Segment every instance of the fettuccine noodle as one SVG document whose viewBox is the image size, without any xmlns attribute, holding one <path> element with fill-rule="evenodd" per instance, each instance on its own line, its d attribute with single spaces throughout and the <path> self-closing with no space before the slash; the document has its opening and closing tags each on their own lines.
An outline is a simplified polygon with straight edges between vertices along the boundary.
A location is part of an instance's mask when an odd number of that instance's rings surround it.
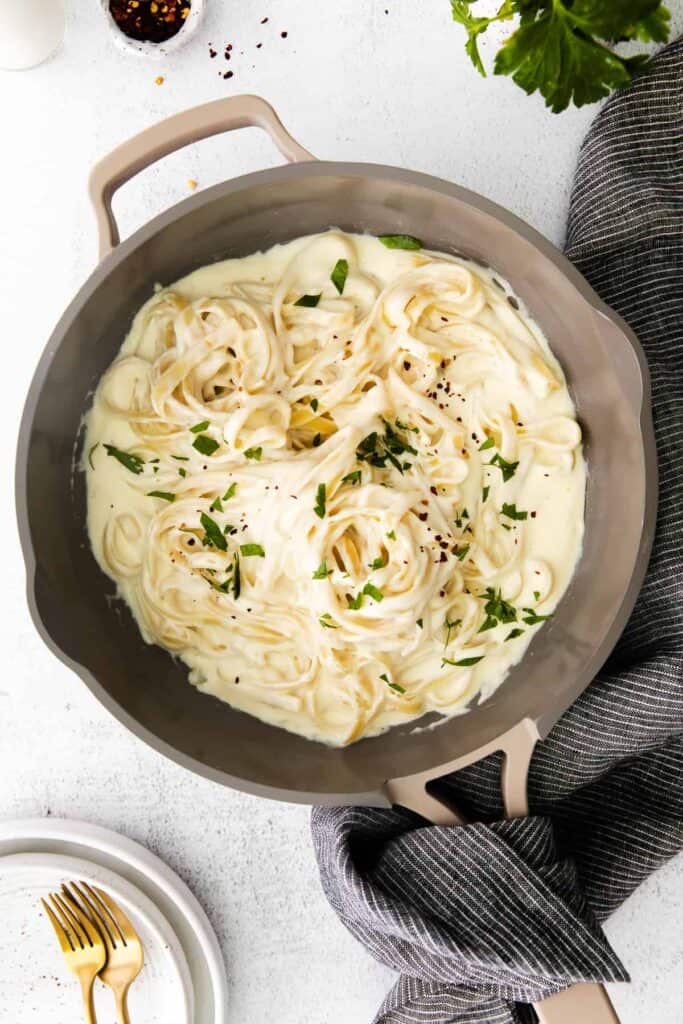
<svg viewBox="0 0 683 1024">
<path fill-rule="evenodd" d="M 431 712 L 451 717 L 494 691 L 555 607 L 570 580 L 582 542 L 585 477 L 580 431 L 562 372 L 542 334 L 503 281 L 464 258 L 425 251 L 404 236 L 387 241 L 332 231 L 203 268 L 153 296 L 138 314 L 120 353 L 100 382 L 88 418 L 83 462 L 87 471 L 89 532 L 94 554 L 131 610 L 146 641 L 161 645 L 188 665 L 194 686 L 264 720 L 328 744 L 343 745 Z"/>
</svg>

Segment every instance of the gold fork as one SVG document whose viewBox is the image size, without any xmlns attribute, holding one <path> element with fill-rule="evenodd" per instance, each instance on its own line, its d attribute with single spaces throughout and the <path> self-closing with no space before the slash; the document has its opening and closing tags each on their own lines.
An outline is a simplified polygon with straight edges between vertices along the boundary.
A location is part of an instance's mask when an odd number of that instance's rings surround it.
<svg viewBox="0 0 683 1024">
<path fill-rule="evenodd" d="M 112 989 L 115 998 L 119 1024 L 130 1024 L 127 1008 L 127 992 L 142 968 L 144 960 L 142 944 L 131 922 L 115 901 L 104 891 L 81 881 L 80 885 L 74 882 L 62 886 L 65 901 L 89 916 L 92 923 L 96 925 L 105 943 L 107 956 L 106 964 L 100 971 L 99 978 Z"/>
<path fill-rule="evenodd" d="M 87 1024 L 96 1024 L 92 995 L 94 979 L 105 963 L 106 957 L 106 949 L 101 937 L 86 916 L 79 908 L 67 903 L 58 893 L 52 893 L 49 898 L 53 909 L 41 898 L 41 902 L 56 934 L 69 969 L 78 978 L 81 988 L 85 1016 Z"/>
</svg>

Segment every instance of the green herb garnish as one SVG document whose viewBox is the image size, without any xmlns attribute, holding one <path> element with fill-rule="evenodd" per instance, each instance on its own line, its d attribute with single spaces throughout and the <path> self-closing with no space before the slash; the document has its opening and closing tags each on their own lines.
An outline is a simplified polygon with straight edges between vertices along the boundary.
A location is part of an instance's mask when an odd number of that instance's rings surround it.
<svg viewBox="0 0 683 1024">
<path fill-rule="evenodd" d="M 189 461 L 189 457 L 182 456 L 178 455 L 171 455 L 171 458 L 177 461 Z"/>
<path fill-rule="evenodd" d="M 547 620 L 552 618 L 552 614 L 540 615 L 530 608 L 523 608 L 524 615 L 522 616 L 522 620 L 529 625 L 533 625 Z"/>
<path fill-rule="evenodd" d="M 520 462 L 508 462 L 497 452 L 488 464 L 496 466 L 501 469 L 503 481 L 506 482 L 513 477 Z"/>
<path fill-rule="evenodd" d="M 317 307 L 321 297 L 322 293 L 316 295 L 306 294 L 300 297 L 294 304 L 296 306 L 310 308 Z"/>
<path fill-rule="evenodd" d="M 407 462 L 401 463 L 397 456 L 407 454 L 418 456 L 417 450 L 408 443 L 407 439 L 398 432 L 388 421 L 384 420 L 385 432 L 383 436 L 377 431 L 373 431 L 360 442 L 356 450 L 356 456 L 358 460 L 379 468 L 386 468 L 387 461 L 392 465 L 403 475 L 405 470 L 411 468 L 411 464 Z"/>
<path fill-rule="evenodd" d="M 413 236 L 405 234 L 398 234 L 392 235 L 391 234 L 378 236 L 379 241 L 386 247 L 390 249 L 415 250 L 419 250 L 423 248 L 423 244 L 420 240 Z"/>
<path fill-rule="evenodd" d="M 325 613 L 319 617 L 319 624 L 325 628 L 335 629 L 339 628 L 332 620 L 330 613 Z"/>
<path fill-rule="evenodd" d="M 94 471 L 94 465 L 92 459 L 93 454 L 99 445 L 99 442 L 92 445 L 90 449 L 88 455 L 88 461 L 90 466 Z"/>
<path fill-rule="evenodd" d="M 179 467 L 178 472 L 179 476 L 183 478 L 187 477 L 187 472 L 185 468 L 181 467 Z"/>
<path fill-rule="evenodd" d="M 210 511 L 214 511 L 223 512 L 223 508 L 222 501 L 220 497 L 216 497 L 210 506 Z"/>
<path fill-rule="evenodd" d="M 330 278 L 340 296 L 343 293 L 348 274 L 349 265 L 347 259 L 339 259 L 336 263 L 330 276 Z"/>
<path fill-rule="evenodd" d="M 315 412 L 317 412 L 319 404 L 319 403 L 317 398 L 312 398 L 310 402 L 311 409 Z"/>
<path fill-rule="evenodd" d="M 452 630 L 458 627 L 462 623 L 462 619 L 450 621 L 446 618 L 444 625 L 447 631 L 446 638 L 444 645 L 444 648 L 447 648 L 450 642 L 450 637 Z"/>
<path fill-rule="evenodd" d="M 482 492 L 482 503 L 485 503 L 488 497 L 490 490 L 490 485 L 487 485 L 483 487 Z"/>
<path fill-rule="evenodd" d="M 233 584 L 233 594 L 235 601 L 240 597 L 241 589 L 241 576 L 239 555 L 235 554 Z"/>
<path fill-rule="evenodd" d="M 159 498 L 164 500 L 168 502 L 173 502 L 175 499 L 175 494 L 168 492 L 155 490 L 151 492 L 147 492 L 147 496 L 151 496 Z"/>
<path fill-rule="evenodd" d="M 246 543 L 241 545 L 240 546 L 240 551 L 243 556 L 248 557 L 265 557 L 265 550 L 259 543 Z"/>
<path fill-rule="evenodd" d="M 493 437 L 488 437 L 486 441 L 479 446 L 478 451 L 484 451 L 494 447 L 495 443 Z"/>
<path fill-rule="evenodd" d="M 205 535 L 202 539 L 202 543 L 206 546 L 213 546 L 222 551 L 227 551 L 227 542 L 218 524 L 207 514 L 202 512 L 200 516 L 200 522 L 205 531 Z"/>
<path fill-rule="evenodd" d="M 199 434 L 195 439 L 192 444 L 197 451 L 206 456 L 212 455 L 219 447 L 219 443 L 208 435 L 204 434 Z"/>
<path fill-rule="evenodd" d="M 373 583 L 367 582 L 363 588 L 362 593 L 370 597 L 377 602 L 381 602 L 384 598 L 382 591 L 377 588 Z"/>
<path fill-rule="evenodd" d="M 331 575 L 332 570 L 328 569 L 324 560 L 323 560 L 313 574 L 312 577 L 315 580 L 324 579 Z"/>
<path fill-rule="evenodd" d="M 204 432 L 209 426 L 209 420 L 205 420 L 189 428 L 192 433 L 198 434 Z"/>
<path fill-rule="evenodd" d="M 447 658 L 442 658 L 442 664 L 449 664 L 455 666 L 469 667 L 474 665 L 483 660 L 483 656 L 476 657 L 469 657 L 455 661 Z"/>
<path fill-rule="evenodd" d="M 457 548 L 455 552 L 456 557 L 459 561 L 463 561 L 467 555 L 470 549 L 470 545 L 468 544 L 461 548 Z"/>
<path fill-rule="evenodd" d="M 353 486 L 354 485 L 359 485 L 361 481 L 362 474 L 360 470 L 356 470 L 349 473 L 342 477 L 341 483 L 348 483 Z"/>
<path fill-rule="evenodd" d="M 386 537 L 392 540 L 396 540 L 396 535 L 394 530 L 392 529 L 393 530 L 387 532 Z"/>
<path fill-rule="evenodd" d="M 237 483 L 233 482 L 226 491 L 222 499 L 224 501 L 230 500 L 234 496 L 236 492 L 237 487 Z"/>
<path fill-rule="evenodd" d="M 540 592 L 538 591 L 534 591 L 533 594 L 535 600 L 538 601 L 540 597 Z"/>
<path fill-rule="evenodd" d="M 314 509 L 315 514 L 321 519 L 325 517 L 326 511 L 326 485 L 322 483 L 318 485 L 316 493 L 316 499 Z"/>
<path fill-rule="evenodd" d="M 514 520 L 523 521 L 528 518 L 528 511 L 517 510 L 516 504 L 503 503 L 502 508 L 502 514 L 507 517 Z"/>
<path fill-rule="evenodd" d="M 387 565 L 387 560 L 385 556 L 379 556 L 370 563 L 368 567 L 372 570 L 377 570 L 383 568 Z"/>
<path fill-rule="evenodd" d="M 516 638 L 524 634 L 524 630 L 520 628 L 514 628 L 505 638 L 505 642 Z"/>
<path fill-rule="evenodd" d="M 397 683 L 390 681 L 386 673 L 383 673 L 378 677 L 387 684 L 389 688 L 400 694 L 405 694 L 406 690 L 402 686 Z"/>
<path fill-rule="evenodd" d="M 420 618 L 416 620 L 416 622 L 417 626 L 421 629 L 423 629 L 423 618 Z"/>
<path fill-rule="evenodd" d="M 248 459 L 256 461 L 260 461 L 262 456 L 262 447 L 258 446 L 259 447 L 252 447 L 244 450 L 244 456 Z"/>
<path fill-rule="evenodd" d="M 361 608 L 363 604 L 364 599 L 362 590 L 353 598 L 347 594 L 346 597 L 349 610 L 357 610 Z"/>
<path fill-rule="evenodd" d="M 127 469 L 138 476 L 143 471 L 144 461 L 142 458 L 134 454 L 120 450 L 113 445 L 104 443 L 104 446 L 108 455 L 113 457 Z"/>
<path fill-rule="evenodd" d="M 497 620 L 502 623 L 508 623 L 517 621 L 517 611 L 514 606 L 502 598 L 501 591 L 488 587 L 483 594 L 478 596 L 486 599 L 484 606 L 484 610 L 487 616 Z"/>
</svg>

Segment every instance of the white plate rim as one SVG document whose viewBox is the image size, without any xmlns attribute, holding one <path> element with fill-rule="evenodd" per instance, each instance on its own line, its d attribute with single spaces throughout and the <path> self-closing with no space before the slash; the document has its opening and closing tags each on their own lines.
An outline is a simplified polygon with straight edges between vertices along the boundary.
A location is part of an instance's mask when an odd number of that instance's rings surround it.
<svg viewBox="0 0 683 1024">
<path fill-rule="evenodd" d="M 0 874 L 36 870 L 50 871 L 62 876 L 79 881 L 83 880 L 106 888 L 125 909 L 132 906 L 155 940 L 160 949 L 167 948 L 166 956 L 183 996 L 183 1019 L 189 1024 L 194 1020 L 194 1001 L 192 979 L 184 948 L 172 925 L 153 901 L 134 884 L 110 868 L 100 864 L 95 861 L 56 852 L 34 852 L 4 853 L 0 852 Z M 98 871 L 102 877 L 97 879 Z"/>
<path fill-rule="evenodd" d="M 179 910 L 195 936 L 204 959 L 211 985 L 214 1005 L 214 1024 L 227 1024 L 228 987 L 225 965 L 216 934 L 205 912 L 185 882 L 159 857 L 137 842 L 102 826 L 79 820 L 51 818 L 25 818 L 0 821 L 0 844 L 4 841 L 29 843 L 33 840 L 53 842 L 75 843 L 90 849 L 94 855 L 99 851 L 121 862 L 151 881 Z M 195 991 L 195 1017 L 202 994 Z"/>
</svg>

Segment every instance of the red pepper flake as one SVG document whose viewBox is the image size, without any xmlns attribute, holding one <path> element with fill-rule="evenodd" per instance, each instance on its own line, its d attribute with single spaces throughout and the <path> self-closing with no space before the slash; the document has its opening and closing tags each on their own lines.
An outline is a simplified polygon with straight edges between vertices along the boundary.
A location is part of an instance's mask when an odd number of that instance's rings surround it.
<svg viewBox="0 0 683 1024">
<path fill-rule="evenodd" d="M 287 38 L 288 34 L 288 32 L 286 31 L 282 31 L 280 34 L 283 39 Z"/>
<path fill-rule="evenodd" d="M 262 24 L 266 24 L 269 20 L 270 19 L 266 16 L 267 17 L 262 18 L 260 23 Z"/>
<path fill-rule="evenodd" d="M 217 52 L 209 43 L 209 55 L 211 59 L 215 58 L 217 56 Z"/>
<path fill-rule="evenodd" d="M 180 31 L 191 10 L 191 0 L 109 0 L 109 11 L 119 29 L 128 37 L 138 41 L 161 43 L 171 38 Z"/>
<path fill-rule="evenodd" d="M 234 73 L 231 71 L 227 71 L 222 74 L 223 79 L 229 79 L 233 77 Z"/>
</svg>

